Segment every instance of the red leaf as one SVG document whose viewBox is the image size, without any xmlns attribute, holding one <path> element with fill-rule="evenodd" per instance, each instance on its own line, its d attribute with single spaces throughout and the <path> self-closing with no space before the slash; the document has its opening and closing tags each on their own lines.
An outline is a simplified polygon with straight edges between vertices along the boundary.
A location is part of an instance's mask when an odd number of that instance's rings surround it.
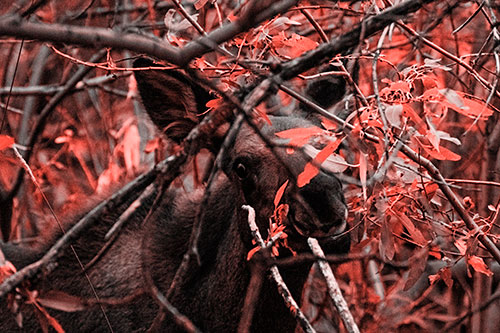
<svg viewBox="0 0 500 333">
<path fill-rule="evenodd" d="M 468 117 L 475 119 L 477 118 L 485 120 L 491 115 L 492 115 L 494 111 L 489 105 L 482 101 L 478 100 L 473 100 L 471 96 L 464 93 L 447 88 L 439 90 L 440 95 L 441 93 L 441 98 L 440 102 L 447 107 Z M 431 89 L 435 93 L 437 89 Z"/>
<path fill-rule="evenodd" d="M 272 125 L 272 123 L 270 119 L 265 111 L 259 107 L 255 107 L 254 110 L 256 114 L 260 117 L 265 120 L 268 125 Z"/>
<path fill-rule="evenodd" d="M 14 140 L 12 137 L 5 135 L 0 135 L 0 151 L 5 150 L 3 149 L 9 148 L 14 144 Z"/>
<path fill-rule="evenodd" d="M 26 290 L 26 295 L 28 299 L 27 299 L 26 303 L 33 305 L 35 309 L 35 313 L 39 321 L 43 331 L 48 331 L 48 327 L 47 324 L 53 327 L 57 333 L 64 333 L 64 330 L 57 320 L 50 315 L 47 311 L 38 301 L 38 291 L 32 291 Z"/>
<path fill-rule="evenodd" d="M 62 327 L 57 320 L 50 315 L 43 307 L 35 303 L 36 308 L 41 314 L 48 324 L 54 328 L 57 333 L 65 333 L 64 329 Z"/>
<path fill-rule="evenodd" d="M 435 246 L 431 248 L 430 247 L 429 254 L 430 255 L 434 257 L 439 260 L 443 259 L 442 258 L 442 255 L 440 249 L 436 246 Z"/>
<path fill-rule="evenodd" d="M 324 128 L 328 130 L 333 131 L 337 129 L 338 128 L 338 124 L 335 122 L 327 118 L 324 118 L 323 116 L 321 124 Z"/>
<path fill-rule="evenodd" d="M 150 153 L 163 148 L 162 141 L 162 139 L 160 138 L 155 138 L 153 139 L 152 139 L 147 142 L 145 147 L 144 150 L 145 153 Z"/>
<path fill-rule="evenodd" d="M 16 269 L 13 264 L 9 261 L 6 261 L 4 265 L 2 266 L 0 266 L 0 283 L 1 283 L 8 277 L 16 273 Z"/>
<path fill-rule="evenodd" d="M 288 184 L 288 180 L 286 180 L 278 190 L 275 196 L 274 200 L 274 204 L 275 208 L 277 207 Z"/>
<path fill-rule="evenodd" d="M 482 258 L 481 258 L 477 256 L 473 255 L 468 258 L 468 263 L 473 267 L 475 271 L 486 275 L 488 276 L 492 276 L 493 274 L 492 272 L 484 262 Z"/>
<path fill-rule="evenodd" d="M 223 98 L 219 97 L 214 99 L 213 99 L 209 101 L 206 103 L 206 107 L 209 109 L 216 109 L 224 104 L 224 102 Z"/>
<path fill-rule="evenodd" d="M 403 92 L 408 93 L 410 92 L 410 86 L 408 82 L 404 81 L 397 81 L 390 84 L 390 90 L 395 91 L 399 90 Z"/>
<path fill-rule="evenodd" d="M 467 98 L 468 95 L 460 92 L 456 92 L 462 96 L 465 107 L 465 115 L 466 115 L 472 118 L 486 119 L 493 114 L 493 111 L 489 105 L 482 101 L 474 100 Z"/>
<path fill-rule="evenodd" d="M 322 134 L 325 131 L 320 128 L 315 126 L 304 128 L 295 128 L 279 132 L 274 135 L 284 139 L 290 139 L 289 144 L 293 146 L 301 146 L 308 142 L 311 137 L 313 136 Z"/>
<path fill-rule="evenodd" d="M 261 248 L 262 247 L 258 246 L 254 248 L 248 252 L 247 257 L 247 261 L 248 261 L 252 258 L 254 254 L 258 252 Z"/>
<path fill-rule="evenodd" d="M 293 33 L 290 37 L 286 37 L 285 32 L 283 31 L 272 38 L 272 43 L 278 53 L 283 56 L 287 56 L 292 58 L 296 58 L 304 53 L 317 47 L 318 43 L 306 37 Z"/>
<path fill-rule="evenodd" d="M 455 240 L 454 244 L 459 251 L 459 252 L 462 256 L 466 254 L 467 248 L 466 241 L 463 239 L 459 239 Z"/>
<path fill-rule="evenodd" d="M 453 285 L 453 281 L 450 267 L 444 267 L 439 270 L 437 274 L 431 275 L 429 275 L 429 281 L 431 285 L 440 280 L 440 279 L 444 281 L 449 288 Z"/>
<path fill-rule="evenodd" d="M 86 305 L 84 301 L 79 297 L 68 294 L 64 292 L 60 291 L 51 290 L 38 297 L 37 300 L 40 304 L 46 307 L 66 312 L 70 312 L 81 311 L 86 309 Z"/>
<path fill-rule="evenodd" d="M 340 143 L 340 140 L 336 140 L 334 141 L 330 141 L 316 156 L 313 160 L 307 163 L 303 171 L 298 175 L 297 180 L 297 186 L 302 187 L 309 183 L 311 179 L 315 177 L 319 172 L 319 168 L 324 161 L 335 151 Z"/>
<path fill-rule="evenodd" d="M 302 187 L 308 184 L 312 178 L 314 178 L 319 172 L 319 171 L 318 167 L 311 162 L 308 162 L 305 167 L 303 171 L 298 175 L 297 180 L 297 185 L 298 187 Z"/>
<path fill-rule="evenodd" d="M 426 134 L 426 130 L 424 125 L 425 123 L 423 119 L 413 110 L 413 108 L 405 104 L 404 106 L 403 104 L 403 115 L 407 117 L 412 120 L 415 124 L 415 126 L 414 126 L 420 133 L 424 135 Z"/>
<path fill-rule="evenodd" d="M 135 124 L 131 124 L 124 132 L 123 143 L 123 155 L 126 168 L 128 175 L 133 175 L 139 170 L 140 164 L 140 137 L 138 129 Z"/>
<path fill-rule="evenodd" d="M 427 242 L 427 241 L 419 229 L 415 227 L 415 226 L 408 216 L 406 216 L 403 212 L 397 213 L 393 211 L 392 210 L 393 216 L 397 217 L 401 222 L 404 226 L 410 235 L 413 241 L 418 244 L 424 246 Z"/>
<path fill-rule="evenodd" d="M 439 151 L 435 150 L 432 146 L 424 144 L 419 140 L 417 141 L 421 144 L 420 145 L 425 151 L 427 153 L 433 158 L 438 160 L 442 160 L 457 161 L 461 159 L 461 156 L 442 146 L 439 146 Z"/>
<path fill-rule="evenodd" d="M 435 275 L 430 275 L 428 276 L 430 284 L 432 284 L 430 285 L 434 284 L 437 280 L 438 282 L 440 277 L 439 274 L 433 274 Z"/>
<path fill-rule="evenodd" d="M 391 260 L 394 258 L 395 252 L 395 248 L 394 241 L 392 233 L 392 229 L 390 225 L 390 216 L 388 216 L 380 223 L 382 224 L 381 229 L 381 238 L 379 242 L 379 251 L 382 257 Z"/>
</svg>

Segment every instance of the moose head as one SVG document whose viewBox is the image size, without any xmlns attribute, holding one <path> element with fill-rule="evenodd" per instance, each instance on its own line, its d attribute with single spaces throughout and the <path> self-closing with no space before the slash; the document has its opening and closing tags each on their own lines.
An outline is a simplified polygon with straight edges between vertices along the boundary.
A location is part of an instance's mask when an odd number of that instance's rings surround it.
<svg viewBox="0 0 500 333">
<path fill-rule="evenodd" d="M 147 221 L 143 222 L 153 206 L 155 192 L 130 216 L 126 226 L 109 247 L 104 236 L 127 207 L 103 214 L 99 224 L 93 226 L 72 245 L 83 265 L 87 265 L 85 278 L 73 254 L 69 251 L 60 258 L 58 268 L 32 285 L 41 299 L 67 294 L 63 299 L 92 299 L 97 294 L 101 300 L 114 299 L 106 307 L 74 305 L 47 310 L 67 331 L 104 331 L 109 324 L 116 331 L 147 330 L 159 312 L 153 297 L 143 292 L 139 298 L 130 296 L 149 289 L 152 282 L 161 293 L 169 294 L 169 301 L 204 332 L 231 332 L 237 329 L 250 280 L 252 261 L 247 260 L 248 254 L 254 247 L 248 222 L 248 213 L 241 207 L 248 204 L 256 210 L 256 223 L 266 238 L 270 217 L 274 215 L 276 192 L 288 181 L 280 202 L 289 208 L 281 220 L 289 246 L 279 250 L 280 255 L 290 255 L 291 251 L 307 251 L 307 237 L 317 237 L 326 252 L 343 252 L 348 250 L 349 236 L 336 239 L 345 229 L 346 208 L 341 183 L 334 175 L 321 172 L 303 187 L 295 186 L 295 179 L 310 159 L 299 151 L 290 154 L 276 133 L 295 128 L 306 128 L 314 125 L 301 113 L 291 116 L 270 116 L 270 122 L 259 128 L 244 122 L 220 160 L 220 168 L 209 187 L 187 191 L 172 186 L 166 190 Z M 150 60 L 138 59 L 134 67 L 153 67 L 135 72 L 139 92 L 147 113 L 159 129 L 174 141 L 180 143 L 200 121 L 212 94 L 180 70 L 158 70 Z M 281 298 L 274 283 L 264 279 L 254 314 L 251 329 L 255 331 L 291 332 L 296 324 Z M 190 243 L 191 229 L 199 217 L 198 260 L 191 266 L 188 276 L 177 285 L 175 292 L 167 293 Z M 0 244 L 7 257 L 18 269 L 44 255 L 57 239 L 57 232 L 37 251 L 31 251 L 9 244 Z M 295 299 L 299 298 L 311 264 L 301 264 L 282 269 L 282 275 Z M 40 326 L 31 306 L 22 302 L 19 311 L 23 314 L 25 331 L 39 330 Z M 215 154 L 231 126 L 226 124 L 220 126 L 204 145 Z M 0 307 L 0 328 L 6 332 L 19 329 L 11 313 L 3 303 Z M 154 324 L 166 333 L 181 330 L 171 317 Z M 115 299 L 133 299 L 120 302 Z M 61 304 L 53 301 L 44 304 Z"/>
<path fill-rule="evenodd" d="M 291 116 L 269 116 L 270 121 L 259 128 L 245 122 L 239 129 L 235 139 L 226 149 L 221 160 L 220 171 L 210 189 L 210 195 L 203 208 L 200 193 L 176 194 L 175 199 L 167 198 L 164 202 L 164 207 L 172 206 L 173 200 L 175 208 L 167 208 L 170 217 L 162 227 L 152 228 L 155 232 L 150 243 L 151 267 L 160 267 L 163 262 L 180 262 L 178 241 L 171 243 L 167 240 L 180 238 L 174 231 L 191 226 L 199 209 L 204 210 L 199 245 L 201 266 L 195 278 L 188 281 L 182 295 L 178 294 L 172 301 L 185 313 L 204 329 L 211 331 L 235 331 L 240 318 L 242 305 L 249 279 L 247 253 L 254 247 L 248 223 L 247 212 L 241 207 L 248 204 L 255 209 L 257 225 L 266 238 L 270 218 L 276 209 L 274 201 L 278 189 L 289 181 L 280 202 L 289 206 L 284 222 L 289 247 L 294 251 L 307 251 L 306 237 L 317 237 L 328 252 L 343 252 L 348 249 L 349 237 L 337 238 L 345 230 L 347 210 L 340 181 L 333 175 L 322 171 L 306 185 L 299 188 L 294 181 L 310 159 L 300 151 L 290 153 L 276 133 L 295 128 L 309 128 L 314 123 L 307 119 L 303 111 Z M 206 111 L 206 103 L 214 97 L 197 82 L 177 70 L 157 70 L 149 60 L 139 59 L 133 65 L 137 67 L 151 67 L 151 70 L 135 72 L 139 92 L 147 112 L 157 127 L 175 142 L 181 142 L 201 120 Z M 269 330 L 287 331 L 295 325 L 273 285 L 267 283 L 259 303 L 252 328 L 256 331 Z M 308 265 L 284 272 L 285 280 L 296 297 L 300 298 L 300 294 L 308 269 Z M 207 148 L 216 153 L 230 126 L 224 123 L 207 142 Z M 153 277 L 159 285 L 170 283 L 175 270 L 165 273 L 156 268 Z M 187 250 L 186 239 L 180 252 Z M 200 314 L 207 312 L 207 306 L 213 309 L 205 316 Z M 196 290 L 190 297 L 187 289 Z M 279 318 L 288 318 L 285 323 Z M 167 329 L 174 329 L 167 324 Z"/>
<path fill-rule="evenodd" d="M 256 209 L 258 224 L 264 232 L 269 226 L 268 220 L 273 214 L 274 207 L 273 203 L 276 192 L 287 180 L 291 180 L 287 187 L 282 202 L 289 204 L 290 210 L 286 219 L 287 227 L 304 237 L 314 237 L 325 239 L 344 231 L 347 211 L 340 181 L 334 175 L 321 172 L 306 185 L 300 188 L 294 185 L 296 177 L 304 168 L 309 159 L 304 153 L 298 151 L 291 154 L 283 147 L 284 143 L 274 134 L 293 128 L 306 128 L 314 125 L 309 120 L 305 120 L 304 111 L 292 116 L 269 116 L 270 123 L 266 123 L 259 129 L 245 123 L 239 130 L 238 135 L 225 154 L 221 167 L 227 182 L 235 188 L 237 196 L 232 198 L 233 202 L 250 205 Z M 153 70 L 147 71 L 136 71 L 135 75 L 142 100 L 147 112 L 158 128 L 174 141 L 179 142 L 199 123 L 206 111 L 206 103 L 215 97 L 201 86 L 177 70 Z M 229 127 L 225 124 L 215 134 L 208 147 L 213 150 L 222 140 Z M 146 59 L 140 59 L 135 62 L 135 67 L 155 67 L 153 63 Z M 274 143 L 282 148 L 271 147 Z M 248 229 L 248 224 L 242 227 Z"/>
</svg>

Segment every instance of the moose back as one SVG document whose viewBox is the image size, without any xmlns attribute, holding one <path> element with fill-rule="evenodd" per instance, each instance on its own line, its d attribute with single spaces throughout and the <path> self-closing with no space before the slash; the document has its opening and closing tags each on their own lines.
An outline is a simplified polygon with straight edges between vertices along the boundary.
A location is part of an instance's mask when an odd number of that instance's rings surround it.
<svg viewBox="0 0 500 333">
<path fill-rule="evenodd" d="M 117 239 L 101 258 L 86 271 L 98 296 L 107 303 L 104 307 L 105 317 L 99 306 L 91 302 L 86 309 L 67 312 L 46 308 L 67 332 L 96 332 L 108 330 L 106 320 L 116 332 L 145 331 L 151 326 L 159 310 L 152 297 L 146 292 L 145 269 L 161 292 L 166 293 L 188 247 L 192 227 L 199 209 L 203 208 L 200 234 L 198 244 L 199 262 L 169 300 L 180 312 L 192 320 L 197 327 L 206 332 L 231 332 L 237 330 L 250 277 L 250 265 L 246 255 L 254 248 L 248 222 L 248 215 L 241 205 L 250 205 L 256 210 L 256 222 L 265 238 L 274 207 L 273 202 L 277 191 L 286 180 L 291 179 L 280 202 L 290 205 L 284 222 L 290 248 L 298 252 L 307 251 L 306 237 L 318 237 L 326 252 L 342 252 L 348 250 L 348 236 L 335 241 L 333 237 L 345 230 L 346 207 L 340 181 L 333 175 L 321 172 L 303 187 L 297 189 L 290 174 L 299 175 L 308 160 L 300 153 L 289 154 L 285 148 L 271 150 L 249 125 L 244 124 L 240 129 L 233 144 L 228 148 L 219 173 L 215 178 L 205 205 L 201 208 L 204 191 L 200 189 L 189 192 L 176 188 L 169 188 L 164 194 L 158 207 L 145 225 L 142 223 L 152 204 L 152 199 L 137 209 Z M 151 70 L 135 71 L 138 88 L 144 105 L 151 119 L 170 139 L 179 142 L 199 123 L 206 104 L 213 96 L 179 70 Z M 59 292 L 86 300 L 95 298 L 91 288 L 70 250 L 58 262 L 58 267 L 50 274 L 32 284 L 30 289 L 37 291 L 40 298 Z M 253 315 L 252 332 L 292 332 L 297 324 L 285 306 L 274 283 L 265 278 Z M 105 216 L 73 245 L 84 265 L 94 258 L 105 243 L 104 236 L 126 207 Z M 32 304 L 22 301 L 19 311 L 23 318 L 23 328 L 19 328 L 4 298 L 0 306 L 0 330 L 5 331 L 41 331 L 39 314 Z M 2 249 L 8 258 L 18 269 L 43 255 L 57 237 L 57 233 L 36 251 L 2 243 Z M 267 138 L 274 139 L 274 133 L 293 128 L 314 126 L 300 114 L 270 117 L 272 125 L 267 124 L 260 130 Z M 302 288 L 311 264 L 302 264 L 282 270 L 282 274 L 295 299 L 300 300 Z M 161 323 L 161 331 L 168 332 L 181 330 L 168 315 Z M 133 66 L 140 67 L 155 66 L 150 60 L 140 59 Z M 221 141 L 225 132 L 222 127 L 213 141 Z"/>
</svg>

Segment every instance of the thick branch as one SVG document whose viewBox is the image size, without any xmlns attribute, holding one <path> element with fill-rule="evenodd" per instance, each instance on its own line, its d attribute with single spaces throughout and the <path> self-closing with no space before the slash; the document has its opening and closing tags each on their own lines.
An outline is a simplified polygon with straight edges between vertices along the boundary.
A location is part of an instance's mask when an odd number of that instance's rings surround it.
<svg viewBox="0 0 500 333">
<path fill-rule="evenodd" d="M 0 35 L 54 42 L 86 46 L 95 48 L 100 47 L 112 47 L 118 49 L 125 49 L 140 53 L 144 53 L 182 67 L 188 64 L 192 59 L 212 50 L 220 44 L 272 17 L 284 12 L 296 4 L 298 0 L 284 0 L 273 4 L 266 9 L 259 12 L 250 12 L 233 22 L 227 24 L 215 30 L 209 34 L 189 43 L 181 49 L 175 48 L 169 45 L 140 35 L 124 33 L 108 29 L 83 27 L 68 25 L 35 23 L 25 21 L 17 16 L 4 16 L 0 18 Z"/>
<path fill-rule="evenodd" d="M 326 59 L 331 58 L 354 47 L 360 43 L 361 32 L 363 29 L 363 37 L 366 38 L 380 31 L 390 24 L 405 17 L 409 14 L 419 10 L 425 4 L 434 2 L 436 0 L 409 0 L 389 8 L 374 16 L 370 17 L 362 22 L 362 24 L 350 31 L 332 40 L 328 43 L 324 43 L 312 51 L 290 61 L 282 66 L 282 70 L 277 79 L 278 83 L 291 79 L 307 70 L 317 66 Z"/>
<path fill-rule="evenodd" d="M 94 48 L 109 47 L 120 49 L 126 49 L 141 53 L 145 53 L 176 64 L 181 63 L 180 59 L 179 50 L 169 45 L 141 36 L 134 34 L 128 34 L 107 29 L 101 28 L 94 28 L 57 24 L 48 24 L 28 22 L 16 16 L 4 17 L 0 18 L 0 35 L 54 42 L 86 46 Z"/>
</svg>

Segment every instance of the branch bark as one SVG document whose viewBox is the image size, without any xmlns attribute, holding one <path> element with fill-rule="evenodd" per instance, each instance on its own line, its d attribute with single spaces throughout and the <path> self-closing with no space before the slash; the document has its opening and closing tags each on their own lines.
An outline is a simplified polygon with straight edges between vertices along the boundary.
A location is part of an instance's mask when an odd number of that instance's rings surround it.
<svg viewBox="0 0 500 333">
<path fill-rule="evenodd" d="M 330 267 L 328 263 L 324 259 L 325 255 L 319 244 L 317 240 L 313 238 L 309 238 L 308 243 L 314 255 L 315 255 L 322 259 L 318 261 L 318 264 L 322 273 L 325 278 L 327 285 L 329 294 L 334 304 L 337 309 L 346 329 L 350 333 L 360 333 L 359 329 L 349 309 L 348 305 L 343 296 L 341 292 L 340 288 Z"/>
<path fill-rule="evenodd" d="M 334 39 L 327 43 L 322 44 L 312 51 L 290 61 L 283 65 L 280 74 L 275 78 L 275 82 L 279 83 L 291 79 L 307 70 L 317 66 L 326 59 L 331 58 L 356 46 L 360 41 L 361 36 L 366 38 L 380 31 L 390 24 L 422 8 L 423 5 L 434 2 L 436 0 L 408 0 L 384 10 L 379 14 L 368 18 L 352 30 Z"/>
<path fill-rule="evenodd" d="M 233 22 L 227 24 L 189 43 L 181 49 L 176 48 L 156 40 L 135 34 L 130 34 L 103 28 L 93 28 L 59 24 L 48 24 L 29 22 L 24 20 L 18 16 L 6 16 L 0 17 L 0 35 L 54 42 L 85 46 L 94 48 L 105 47 L 112 47 L 118 49 L 124 49 L 147 54 L 181 67 L 185 66 L 193 59 L 215 49 L 220 44 L 268 19 L 284 12 L 296 4 L 298 0 L 284 0 L 273 4 L 266 9 L 259 12 L 250 12 Z"/>
<path fill-rule="evenodd" d="M 316 332 L 301 310 L 296 302 L 293 298 L 280 273 L 276 265 L 272 265 L 269 269 L 270 270 L 272 279 L 277 283 L 278 290 L 284 301 L 286 306 L 290 309 L 291 314 L 295 317 L 301 326 L 305 333 L 312 333 Z M 241 207 L 248 212 L 248 221 L 252 236 L 256 242 L 263 250 L 268 246 L 264 240 L 261 235 L 258 227 L 255 221 L 255 211 L 252 206 L 245 205 Z"/>
</svg>

